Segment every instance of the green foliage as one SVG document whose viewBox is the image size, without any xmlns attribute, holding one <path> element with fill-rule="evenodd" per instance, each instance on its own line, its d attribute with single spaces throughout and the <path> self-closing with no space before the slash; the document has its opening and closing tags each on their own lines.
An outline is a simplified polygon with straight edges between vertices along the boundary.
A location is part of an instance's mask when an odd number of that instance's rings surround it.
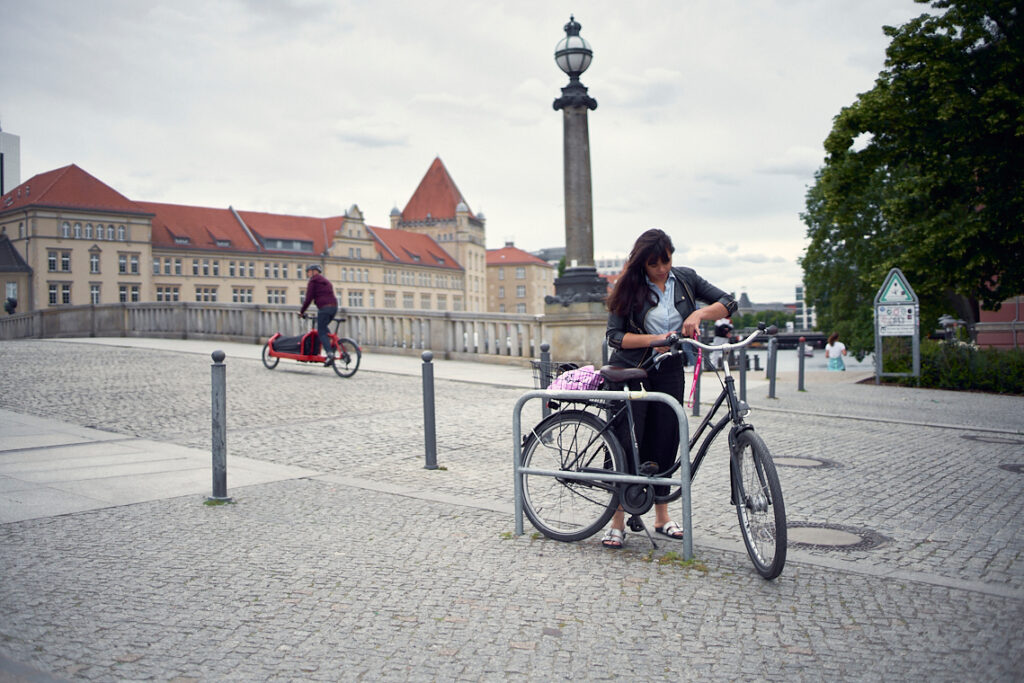
<svg viewBox="0 0 1024 683">
<path fill-rule="evenodd" d="M 929 388 L 980 391 L 1004 394 L 1024 395 L 1024 351 L 1016 350 L 980 349 L 972 344 L 956 341 L 949 342 L 925 340 L 921 344 L 921 367 L 920 386 Z M 917 385 L 915 378 L 899 378 L 898 384 Z"/>
<path fill-rule="evenodd" d="M 566 265 L 566 258 L 563 254 L 558 263 L 557 270 L 557 276 L 560 278 L 564 276 Z"/>
<path fill-rule="evenodd" d="M 737 314 L 731 318 L 735 329 L 754 328 L 760 322 L 764 322 L 770 325 L 775 325 L 782 329 L 784 329 L 787 322 L 795 321 L 795 313 L 784 311 L 767 310 L 749 313 Z"/>
<path fill-rule="evenodd" d="M 921 300 L 922 335 L 930 332 L 938 316 L 952 307 L 951 302 L 967 302 L 957 314 L 973 319 L 978 303 L 995 310 L 1001 301 L 1024 292 L 1024 237 L 1020 218 L 1024 213 L 1024 44 L 1016 0 L 937 0 L 931 4 L 940 14 L 924 14 L 902 26 L 883 28 L 892 40 L 875 86 L 838 114 L 825 144 L 826 161 L 808 192 L 804 218 L 810 242 L 803 259 L 807 300 L 818 308 L 819 328 L 839 331 L 852 352 L 870 351 L 873 345 L 872 298 L 891 267 L 900 266 Z"/>
</svg>

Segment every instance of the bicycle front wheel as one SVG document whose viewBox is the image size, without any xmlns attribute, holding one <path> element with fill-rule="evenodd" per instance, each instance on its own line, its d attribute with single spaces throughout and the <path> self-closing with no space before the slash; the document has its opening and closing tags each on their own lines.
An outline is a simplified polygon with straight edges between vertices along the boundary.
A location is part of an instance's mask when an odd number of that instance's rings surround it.
<svg viewBox="0 0 1024 683">
<path fill-rule="evenodd" d="M 278 364 L 281 358 L 273 356 L 270 356 L 270 345 L 268 341 L 265 345 L 262 351 L 262 363 L 269 369 L 274 369 Z"/>
<path fill-rule="evenodd" d="M 766 579 L 773 579 L 781 573 L 785 563 L 787 547 L 787 534 L 785 510 L 781 488 L 774 464 L 765 442 L 752 430 L 748 429 L 736 435 L 732 457 L 733 494 L 744 543 L 758 573 Z"/>
<path fill-rule="evenodd" d="M 341 377 L 351 377 L 357 371 L 361 361 L 361 350 L 354 340 L 342 337 L 338 339 L 338 346 L 335 352 L 335 359 L 332 366 L 337 375 Z"/>
<path fill-rule="evenodd" d="M 554 413 L 540 422 L 523 442 L 522 467 L 546 470 L 595 474 L 608 473 L 624 473 L 622 448 L 605 423 L 594 415 L 581 410 L 567 410 Z M 576 541 L 585 539 L 604 527 L 618 506 L 619 501 L 615 485 L 610 482 L 577 480 L 553 476 L 521 473 L 524 510 L 532 525 L 549 538 L 561 541 Z"/>
</svg>

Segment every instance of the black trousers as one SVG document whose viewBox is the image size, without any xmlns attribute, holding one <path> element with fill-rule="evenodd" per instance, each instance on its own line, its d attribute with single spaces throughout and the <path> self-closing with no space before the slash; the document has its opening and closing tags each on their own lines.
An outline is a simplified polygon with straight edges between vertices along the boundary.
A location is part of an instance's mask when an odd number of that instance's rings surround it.
<svg viewBox="0 0 1024 683">
<path fill-rule="evenodd" d="M 670 406 L 656 401 L 633 401 L 632 405 L 640 464 L 650 461 L 658 463 L 660 472 L 668 469 L 674 462 L 678 454 L 679 442 L 678 418 Z M 684 398 L 685 378 L 682 357 L 666 358 L 658 368 L 651 368 L 646 380 L 630 382 L 630 389 L 639 390 L 641 382 L 648 392 L 660 392 L 674 396 L 682 405 Z M 628 417 L 623 413 L 614 429 L 625 453 L 627 464 L 632 472 L 631 438 L 629 434 Z M 669 495 L 669 486 L 655 486 L 655 501 L 660 502 Z"/>
<path fill-rule="evenodd" d="M 327 306 L 317 311 L 317 330 L 322 349 L 322 353 L 326 356 L 333 353 L 329 336 L 329 324 L 332 320 L 337 312 L 337 306 Z"/>
</svg>

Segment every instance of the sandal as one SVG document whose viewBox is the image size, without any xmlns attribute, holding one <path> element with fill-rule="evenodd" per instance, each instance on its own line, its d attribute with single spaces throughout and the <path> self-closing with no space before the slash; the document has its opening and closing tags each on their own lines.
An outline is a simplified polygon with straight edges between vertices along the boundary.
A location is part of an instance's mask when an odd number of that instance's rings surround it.
<svg viewBox="0 0 1024 683">
<path fill-rule="evenodd" d="M 664 525 L 660 527 L 655 527 L 655 532 L 675 540 L 680 540 L 684 537 L 684 533 L 681 527 L 674 521 L 670 520 Z"/>
<path fill-rule="evenodd" d="M 606 548 L 613 549 L 621 549 L 624 545 L 624 530 L 610 528 L 606 533 L 601 540 L 602 545 Z"/>
</svg>

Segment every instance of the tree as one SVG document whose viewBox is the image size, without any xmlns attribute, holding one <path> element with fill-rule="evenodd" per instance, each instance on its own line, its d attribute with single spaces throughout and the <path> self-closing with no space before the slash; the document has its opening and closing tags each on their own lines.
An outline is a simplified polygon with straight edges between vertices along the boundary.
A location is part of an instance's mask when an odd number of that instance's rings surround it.
<svg viewBox="0 0 1024 683">
<path fill-rule="evenodd" d="M 922 301 L 922 333 L 930 332 L 938 315 L 951 309 L 971 324 L 978 319 L 979 305 L 996 311 L 1002 301 L 1024 291 L 1024 163 L 1024 51 L 1018 3 L 1012 0 L 935 0 L 931 7 L 945 12 L 921 15 L 902 26 L 882 29 L 892 38 L 884 67 L 871 91 L 859 95 L 855 103 L 841 110 L 825 143 L 826 159 L 807 195 L 806 212 L 802 214 L 811 241 L 801 261 L 804 269 L 807 301 L 816 306 L 820 328 L 839 331 L 855 353 L 873 349 L 872 303 L 874 294 L 891 267 L 900 266 Z"/>
</svg>

